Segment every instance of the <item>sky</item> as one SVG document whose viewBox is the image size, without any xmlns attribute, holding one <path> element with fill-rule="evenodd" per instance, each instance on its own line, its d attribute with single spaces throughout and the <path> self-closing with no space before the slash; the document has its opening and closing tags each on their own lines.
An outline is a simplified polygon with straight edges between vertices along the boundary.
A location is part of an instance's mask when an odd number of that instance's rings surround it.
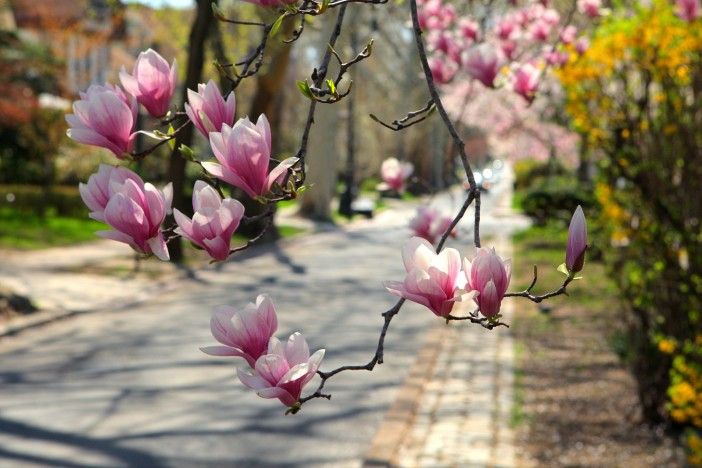
<svg viewBox="0 0 702 468">
<path fill-rule="evenodd" d="M 140 3 L 145 4 L 152 7 L 170 6 L 178 8 L 190 7 L 193 6 L 193 0 L 126 0 L 125 3 Z"/>
</svg>

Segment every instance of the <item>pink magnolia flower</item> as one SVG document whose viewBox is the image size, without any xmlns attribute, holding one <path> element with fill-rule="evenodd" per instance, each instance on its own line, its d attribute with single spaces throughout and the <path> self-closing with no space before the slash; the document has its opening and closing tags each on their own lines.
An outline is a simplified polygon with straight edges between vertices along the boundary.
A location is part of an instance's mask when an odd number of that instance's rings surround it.
<svg viewBox="0 0 702 468">
<path fill-rule="evenodd" d="M 123 159 L 132 148 L 137 134 L 133 132 L 136 122 L 136 107 L 133 101 L 129 100 L 121 89 L 107 85 L 103 86 L 92 85 L 85 93 L 80 94 L 81 99 L 73 103 L 73 114 L 66 115 L 66 120 L 70 127 L 67 131 L 67 135 L 72 139 L 81 143 L 105 148 L 113 152 L 118 158 Z"/>
<path fill-rule="evenodd" d="M 450 248 L 444 249 L 440 254 L 436 254 L 432 246 L 427 240 L 417 237 L 412 237 L 403 245 L 402 255 L 405 268 L 407 273 L 403 282 L 389 281 L 385 283 L 386 289 L 393 294 L 425 306 L 438 316 L 445 317 L 450 314 L 455 302 L 472 298 L 474 294 L 465 291 L 466 277 L 461 268 L 460 256 L 457 250 Z"/>
<path fill-rule="evenodd" d="M 585 254 L 587 247 L 587 229 L 585 217 L 582 208 L 578 205 L 572 217 L 569 228 L 566 252 L 566 266 L 569 272 L 573 273 L 581 271 L 584 265 Z"/>
<path fill-rule="evenodd" d="M 314 376 L 325 353 L 324 349 L 319 350 L 310 356 L 307 342 L 300 333 L 296 332 L 289 337 L 287 343 L 283 344 L 275 337 L 271 337 L 267 353 L 258 358 L 253 369 L 238 368 L 237 373 L 239 378 L 244 385 L 256 391 L 258 395 L 264 398 L 278 398 L 285 406 L 292 406 L 299 401 L 303 388 Z"/>
<path fill-rule="evenodd" d="M 589 40 L 587 37 L 581 37 L 576 41 L 575 46 L 576 50 L 579 55 L 583 55 L 586 52 L 590 45 Z"/>
<path fill-rule="evenodd" d="M 439 50 L 456 62 L 460 61 L 460 47 L 451 34 L 445 31 L 430 35 L 429 40 L 434 50 Z"/>
<path fill-rule="evenodd" d="M 123 66 L 119 76 L 122 84 L 126 91 L 137 99 L 153 117 L 160 117 L 166 114 L 176 86 L 177 72 L 176 61 L 174 60 L 170 67 L 165 59 L 153 49 L 140 53 L 135 63 L 132 74 L 128 74 Z"/>
<path fill-rule="evenodd" d="M 691 22 L 697 19 L 700 15 L 700 0 L 676 0 L 676 14 L 682 19 L 688 22 Z"/>
<path fill-rule="evenodd" d="M 287 170 L 297 162 L 297 158 L 292 157 L 283 161 L 269 173 L 268 169 L 271 157 L 271 133 L 269 124 L 266 118 L 262 113 L 255 125 L 247 118 L 239 119 L 233 127 L 223 124 L 221 132 L 211 132 L 209 136 L 210 144 L 219 163 L 209 162 L 202 163 L 203 168 L 214 176 L 243 190 L 252 198 L 265 195 L 269 192 L 275 182 L 283 183 Z"/>
<path fill-rule="evenodd" d="M 434 244 L 446 231 L 450 227 L 452 220 L 449 216 L 444 216 L 436 209 L 426 205 L 418 207 L 415 218 L 410 219 L 409 226 L 413 231 L 416 236 L 427 240 L 429 243 Z M 458 232 L 454 229 L 450 235 L 455 238 Z"/>
<path fill-rule="evenodd" d="M 496 29 L 496 34 L 500 40 L 508 40 L 513 38 L 513 36 L 517 29 L 518 25 L 514 19 L 510 17 L 505 17 L 497 24 Z"/>
<path fill-rule="evenodd" d="M 126 181 L 130 179 L 140 186 L 144 185 L 143 181 L 137 174 L 126 168 L 100 164 L 98 171 L 90 176 L 87 184 L 79 183 L 79 191 L 82 199 L 86 205 L 91 211 L 89 215 L 92 219 L 99 221 L 104 222 L 104 211 L 112 195 L 120 190 Z"/>
<path fill-rule="evenodd" d="M 556 9 L 546 8 L 542 14 L 541 19 L 551 26 L 557 25 L 560 21 L 560 15 Z"/>
<path fill-rule="evenodd" d="M 464 269 L 470 289 L 478 293 L 474 300 L 485 317 L 489 318 L 493 317 L 499 313 L 502 300 L 507 290 L 511 276 L 511 264 L 510 260 L 503 261 L 496 253 L 494 249 L 479 248 L 473 263 L 464 258 Z"/>
<path fill-rule="evenodd" d="M 543 20 L 538 20 L 532 24 L 529 30 L 531 38 L 536 41 L 544 42 L 548 40 L 551 30 L 551 25 L 547 22 Z"/>
<path fill-rule="evenodd" d="M 206 137 L 212 132 L 220 132 L 223 124 L 231 125 L 234 123 L 236 106 L 234 92 L 230 93 L 226 101 L 222 95 L 218 87 L 214 81 L 210 80 L 207 84 L 198 84 L 198 92 L 187 89 L 188 103 L 185 103 L 185 111 L 187 115 L 199 131 Z"/>
<path fill-rule="evenodd" d="M 410 162 L 401 162 L 395 158 L 388 158 L 381 163 L 381 177 L 388 187 L 399 192 L 403 191 L 404 189 L 406 179 L 412 174 L 414 167 Z"/>
<path fill-rule="evenodd" d="M 239 201 L 229 198 L 222 199 L 217 191 L 205 182 L 198 180 L 194 186 L 192 201 L 194 212 L 192 220 L 178 210 L 174 209 L 174 217 L 178 227 L 175 232 L 207 251 L 213 259 L 223 261 L 229 256 L 231 239 L 239 224 L 244 214 L 244 207 Z"/>
<path fill-rule="evenodd" d="M 469 75 L 482 83 L 485 87 L 494 87 L 494 81 L 502 64 L 502 60 L 499 54 L 491 44 L 484 43 L 470 49 L 465 60 L 464 65 Z"/>
<path fill-rule="evenodd" d="M 428 59 L 429 66 L 434 80 L 437 84 L 446 84 L 452 80 L 456 73 L 456 69 L 452 66 L 442 57 L 433 56 Z"/>
<path fill-rule="evenodd" d="M 500 49 L 504 55 L 508 60 L 513 60 L 516 54 L 515 53 L 517 49 L 517 42 L 513 40 L 500 41 Z"/>
<path fill-rule="evenodd" d="M 577 5 L 580 12 L 586 15 L 591 18 L 598 17 L 600 14 L 601 0 L 578 0 Z"/>
<path fill-rule="evenodd" d="M 479 37 L 480 33 L 480 27 L 478 22 L 468 17 L 463 17 L 459 22 L 459 26 L 460 34 L 466 39 L 473 41 L 477 41 Z"/>
<path fill-rule="evenodd" d="M 569 25 L 564 28 L 561 32 L 559 36 L 560 40 L 563 44 L 571 44 L 575 40 L 577 32 L 577 28 L 573 25 Z"/>
<path fill-rule="evenodd" d="M 261 294 L 256 299 L 256 303 L 250 303 L 242 310 L 238 310 L 232 307 L 226 306 L 219 307 L 212 315 L 210 323 L 212 335 L 222 345 L 209 346 L 200 348 L 204 353 L 215 356 L 236 356 L 244 358 L 251 367 L 255 366 L 257 359 L 267 353 L 269 341 L 278 328 L 277 317 L 274 305 L 269 296 Z"/>
<path fill-rule="evenodd" d="M 105 222 L 111 226 L 113 230 L 96 232 L 99 236 L 128 244 L 137 251 L 146 254 L 153 254 L 162 260 L 168 260 L 169 256 L 164 237 L 160 227 L 171 205 L 172 199 L 172 186 L 170 182 L 163 190 L 159 190 L 149 183 L 142 183 L 140 179 L 136 180 L 132 177 L 127 177 L 121 185 L 110 182 L 110 188 L 111 193 L 103 214 Z"/>
<path fill-rule="evenodd" d="M 568 52 L 566 51 L 552 50 L 548 50 L 544 56 L 547 63 L 552 66 L 561 66 L 565 65 L 568 61 L 570 56 Z"/>
<path fill-rule="evenodd" d="M 522 65 L 515 71 L 513 79 L 513 90 L 518 94 L 523 97 L 529 102 L 533 101 L 539 84 L 540 74 L 539 69 L 529 62 Z"/>
</svg>

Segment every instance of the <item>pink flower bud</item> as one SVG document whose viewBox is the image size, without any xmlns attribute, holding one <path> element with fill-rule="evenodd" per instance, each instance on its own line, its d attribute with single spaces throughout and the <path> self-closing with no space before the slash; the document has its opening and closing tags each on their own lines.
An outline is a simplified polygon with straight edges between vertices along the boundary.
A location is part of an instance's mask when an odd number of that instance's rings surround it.
<svg viewBox="0 0 702 468">
<path fill-rule="evenodd" d="M 477 291 L 478 295 L 474 299 L 483 315 L 489 318 L 493 317 L 499 313 L 502 300 L 508 288 L 511 276 L 511 264 L 509 260 L 504 261 L 496 254 L 495 249 L 479 248 L 476 257 L 472 263 L 464 258 L 464 269 L 470 290 Z"/>
<path fill-rule="evenodd" d="M 325 353 L 324 349 L 319 350 L 310 356 L 308 345 L 305 338 L 297 331 L 289 337 L 287 343 L 283 344 L 275 337 L 271 337 L 267 352 L 256 360 L 254 369 L 238 368 L 237 373 L 239 378 L 244 385 L 254 390 L 261 398 L 278 398 L 285 406 L 292 406 L 299 401 L 303 388 L 314 376 Z"/>
<path fill-rule="evenodd" d="M 219 163 L 209 162 L 202 163 L 203 168 L 214 176 L 243 190 L 252 198 L 265 195 L 270 191 L 274 183 L 282 183 L 289 168 L 297 162 L 297 158 L 292 157 L 283 161 L 269 173 L 268 169 L 271 156 L 271 136 L 270 127 L 266 117 L 262 114 L 255 125 L 247 118 L 239 119 L 233 127 L 223 124 L 221 132 L 213 132 L 209 134 L 210 145 Z"/>
<path fill-rule="evenodd" d="M 402 253 L 405 269 L 407 274 L 403 282 L 389 281 L 385 283 L 386 289 L 393 294 L 425 306 L 438 316 L 445 317 L 450 314 L 455 302 L 469 299 L 475 295 L 465 291 L 466 278 L 461 268 L 460 256 L 457 250 L 450 248 L 444 249 L 440 254 L 436 254 L 430 243 L 424 239 L 417 237 L 413 237 L 406 242 L 403 248 Z"/>
<path fill-rule="evenodd" d="M 573 214 L 568 231 L 568 237 L 566 251 L 566 266 L 569 272 L 573 273 L 581 271 L 584 265 L 585 254 L 587 247 L 587 229 L 585 217 L 582 209 L 579 205 Z"/>
<path fill-rule="evenodd" d="M 210 323 L 212 335 L 221 345 L 209 346 L 200 348 L 204 353 L 215 356 L 236 356 L 244 358 L 250 366 L 254 367 L 257 359 L 267 353 L 269 340 L 277 330 L 277 317 L 274 305 L 270 298 L 266 295 L 259 295 L 255 303 L 250 303 L 242 310 L 237 310 L 233 307 L 225 306 L 216 309 L 212 316 Z"/>
<path fill-rule="evenodd" d="M 162 260 L 168 260 L 169 256 L 164 237 L 160 227 L 167 213 L 170 209 L 172 198 L 172 187 L 170 183 L 162 190 L 158 190 L 150 183 L 145 184 L 136 175 L 123 178 L 114 173 L 110 178 L 108 191 L 109 197 L 103 213 L 104 221 L 111 226 L 113 230 L 96 232 L 99 236 L 128 244 L 136 251 L 146 254 L 153 254 Z"/>
<path fill-rule="evenodd" d="M 444 216 L 437 210 L 429 206 L 425 205 L 418 208 L 416 216 L 410 220 L 409 226 L 413 231 L 414 235 L 421 238 L 426 239 L 429 243 L 434 244 L 446 231 L 450 227 L 452 220 L 450 217 Z M 450 235 L 455 238 L 458 232 L 454 229 Z"/>
<path fill-rule="evenodd" d="M 199 131 L 207 138 L 210 132 L 219 132 L 224 124 L 233 125 L 235 117 L 235 110 L 236 106 L 234 92 L 230 93 L 226 101 L 222 95 L 218 87 L 214 81 L 210 80 L 207 84 L 198 84 L 198 92 L 188 89 L 188 103 L 185 103 L 185 110 L 187 115 Z"/>
<path fill-rule="evenodd" d="M 230 252 L 230 244 L 232 236 L 238 227 L 244 212 L 244 207 L 239 201 L 229 198 L 223 200 L 215 189 L 203 181 L 197 180 L 194 186 L 192 201 L 194 212 L 192 220 L 178 210 L 174 208 L 174 217 L 178 227 L 175 232 L 207 251 L 213 259 L 221 261 L 226 260 Z"/>
<path fill-rule="evenodd" d="M 126 91 L 137 99 L 153 117 L 162 117 L 168 112 L 168 108 L 176 87 L 177 69 L 175 59 L 170 67 L 164 58 L 151 48 L 146 51 L 140 53 L 136 61 L 131 75 L 123 68 L 119 75 L 122 84 Z"/>
<path fill-rule="evenodd" d="M 700 0 L 676 0 L 676 14 L 682 19 L 688 22 L 691 22 L 697 19 L 700 15 Z"/>
<path fill-rule="evenodd" d="M 90 176 L 87 184 L 79 183 L 79 191 L 82 199 L 91 212 L 88 216 L 98 221 L 104 222 L 104 211 L 111 196 L 122 188 L 127 179 L 131 179 L 140 186 L 144 185 L 143 181 L 137 174 L 126 168 L 101 164 L 97 172 Z"/>
<path fill-rule="evenodd" d="M 515 71 L 513 79 L 513 90 L 518 94 L 525 98 L 529 102 L 533 101 L 539 83 L 540 75 L 540 71 L 535 66 L 530 63 L 526 63 L 522 65 Z"/>
<path fill-rule="evenodd" d="M 493 46 L 487 43 L 483 43 L 470 49 L 465 60 L 464 65 L 468 74 L 482 83 L 485 87 L 494 87 L 494 81 L 502 64 L 502 60 L 500 56 Z"/>
<path fill-rule="evenodd" d="M 597 18 L 600 14 L 601 0 L 578 0 L 577 5 L 580 12 L 586 15 L 591 18 Z"/>
<path fill-rule="evenodd" d="M 113 152 L 118 158 L 123 159 L 132 148 L 136 136 L 133 132 L 136 124 L 136 107 L 133 101 L 129 100 L 121 89 L 110 85 L 102 86 L 93 85 L 84 93 L 80 93 L 81 99 L 73 103 L 73 114 L 66 115 L 66 120 L 70 127 L 67 131 L 67 135 L 72 139 L 81 143 L 105 148 Z"/>
<path fill-rule="evenodd" d="M 392 189 L 401 192 L 404 190 L 406 180 L 412 173 L 414 168 L 412 164 L 408 162 L 401 162 L 395 158 L 388 158 L 381 163 L 381 177 L 387 186 Z"/>
</svg>

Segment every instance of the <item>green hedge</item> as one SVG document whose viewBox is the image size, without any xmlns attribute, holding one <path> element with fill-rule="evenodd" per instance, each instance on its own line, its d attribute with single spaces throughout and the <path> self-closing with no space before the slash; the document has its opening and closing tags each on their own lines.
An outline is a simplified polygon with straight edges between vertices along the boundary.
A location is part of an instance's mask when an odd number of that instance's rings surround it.
<svg viewBox="0 0 702 468">
<path fill-rule="evenodd" d="M 521 206 L 525 214 L 532 218 L 537 225 L 544 225 L 549 220 L 557 220 L 568 223 L 577 206 L 580 205 L 584 208 L 590 207 L 593 202 L 592 196 L 581 187 L 574 176 L 557 176 L 540 179 L 526 190 L 521 201 Z"/>
<path fill-rule="evenodd" d="M 53 186 L 48 191 L 41 186 L 29 185 L 0 185 L 0 208 L 8 207 L 19 212 L 32 213 L 40 213 L 50 211 L 60 216 L 75 217 L 87 217 L 88 211 L 81 198 L 77 186 Z"/>
</svg>

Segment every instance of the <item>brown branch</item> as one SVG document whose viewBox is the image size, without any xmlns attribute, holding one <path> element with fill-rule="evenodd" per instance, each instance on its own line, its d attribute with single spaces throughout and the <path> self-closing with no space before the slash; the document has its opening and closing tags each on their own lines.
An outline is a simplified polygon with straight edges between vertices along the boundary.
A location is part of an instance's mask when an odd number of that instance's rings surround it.
<svg viewBox="0 0 702 468">
<path fill-rule="evenodd" d="M 388 129 L 395 131 L 399 131 L 410 127 L 425 120 L 433 113 L 436 108 L 432 99 L 430 99 L 424 107 L 418 110 L 408 112 L 406 116 L 400 119 L 393 120 L 390 124 L 383 121 L 373 114 L 369 114 L 370 118 Z"/>
</svg>

